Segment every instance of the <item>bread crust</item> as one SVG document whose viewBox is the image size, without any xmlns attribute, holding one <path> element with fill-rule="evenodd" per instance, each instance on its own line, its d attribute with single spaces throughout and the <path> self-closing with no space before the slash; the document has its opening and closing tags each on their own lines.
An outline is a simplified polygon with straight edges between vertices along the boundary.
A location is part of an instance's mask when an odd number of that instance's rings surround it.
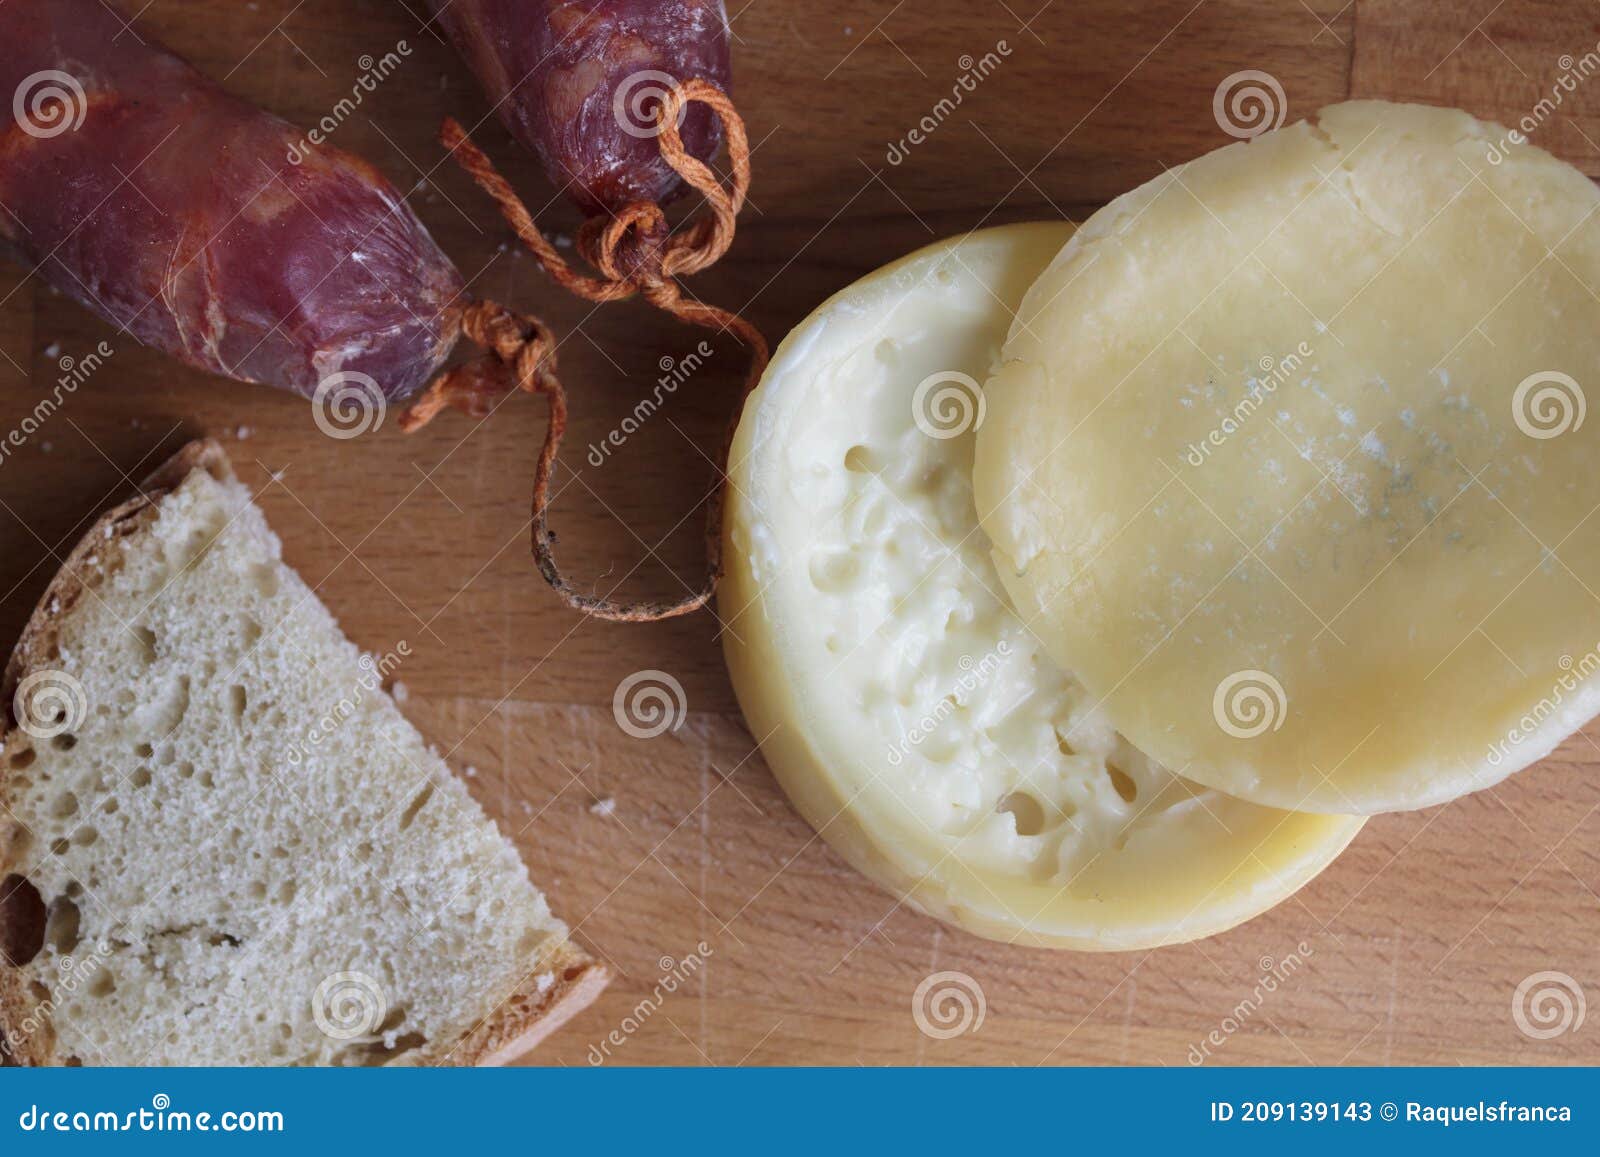
<svg viewBox="0 0 1600 1157">
<path fill-rule="evenodd" d="M 611 979 L 610 970 L 567 940 L 551 955 L 541 970 L 525 980 L 488 1018 L 467 1034 L 439 1063 L 466 1066 L 502 1066 L 520 1058 L 594 1001 Z M 553 975 L 553 982 L 540 992 L 539 977 Z"/>
<path fill-rule="evenodd" d="M 60 624 L 68 619 L 86 594 L 112 574 L 118 552 L 108 549 L 113 542 L 142 532 L 157 518 L 161 500 L 198 469 L 222 481 L 236 477 L 224 449 L 211 438 L 188 442 L 143 481 L 136 496 L 110 509 L 96 521 L 74 547 L 40 599 L 7 662 L 0 684 L 4 705 L 4 734 L 0 738 L 0 885 L 22 866 L 12 862 L 17 824 L 8 805 L 13 754 L 33 741 L 17 727 L 13 702 L 17 687 L 29 674 L 47 665 L 58 652 Z M 569 940 L 562 943 L 478 1025 L 428 1058 L 430 1064 L 498 1066 L 520 1057 L 594 1001 L 611 978 L 610 971 Z M 44 1066 L 59 1063 L 54 1033 L 47 1028 L 23 1034 L 19 1027 L 40 1012 L 43 998 L 34 991 L 24 966 L 13 965 L 0 951 L 0 1065 Z M 540 992 L 540 976 L 553 978 Z M 6 907 L 0 902 L 0 922 L 6 918 Z"/>
<path fill-rule="evenodd" d="M 188 442 L 146 478 L 139 488 L 140 493 L 103 514 L 76 544 L 41 597 L 10 656 L 0 686 L 5 706 L 5 719 L 8 741 L 14 737 L 16 724 L 13 700 L 18 683 L 54 653 L 59 631 L 58 623 L 69 616 L 87 591 L 109 576 L 112 553 L 105 549 L 110 542 L 136 533 L 153 521 L 160 500 L 182 483 L 194 469 L 203 469 L 220 480 L 234 478 L 230 462 L 220 445 L 210 438 Z M 6 772 L 0 769 L 0 799 L 5 798 Z"/>
</svg>

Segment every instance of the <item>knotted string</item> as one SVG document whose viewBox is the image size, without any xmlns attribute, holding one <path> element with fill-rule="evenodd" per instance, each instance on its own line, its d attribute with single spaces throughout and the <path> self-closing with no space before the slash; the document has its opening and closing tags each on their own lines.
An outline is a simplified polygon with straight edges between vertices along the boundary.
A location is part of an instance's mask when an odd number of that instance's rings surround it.
<svg viewBox="0 0 1600 1157">
<path fill-rule="evenodd" d="M 572 268 L 546 238 L 507 181 L 453 118 L 445 120 L 440 139 L 480 188 L 496 201 L 505 219 L 552 279 L 577 296 L 599 303 L 637 296 L 689 324 L 733 333 L 750 351 L 750 366 L 724 441 L 717 483 L 708 503 L 706 527 L 707 576 L 701 589 L 675 602 L 626 603 L 581 593 L 562 574 L 553 555 L 554 534 L 548 529 L 549 482 L 568 420 L 566 392 L 557 374 L 556 342 L 549 329 L 537 319 L 485 300 L 469 304 L 459 315 L 459 331 L 491 355 L 442 373 L 399 419 L 400 428 L 409 434 L 449 407 L 480 418 L 490 412 L 495 399 L 516 388 L 546 397 L 549 420 L 537 464 L 533 493 L 532 548 L 540 573 L 569 607 L 606 620 L 633 622 L 659 621 L 694 611 L 708 604 L 722 575 L 721 539 L 728 452 L 743 400 L 759 380 L 770 354 L 759 329 L 738 314 L 685 296 L 676 279 L 712 266 L 730 247 L 752 175 L 746 128 L 728 96 L 708 80 L 694 79 L 676 86 L 663 97 L 657 112 L 661 155 L 686 183 L 703 195 L 711 212 L 672 234 L 659 203 L 632 202 L 613 217 L 591 217 L 580 230 L 577 249 L 599 277 Z M 693 100 L 709 106 L 724 123 L 732 175 L 725 188 L 710 168 L 686 150 L 679 129 L 681 114 Z"/>
</svg>

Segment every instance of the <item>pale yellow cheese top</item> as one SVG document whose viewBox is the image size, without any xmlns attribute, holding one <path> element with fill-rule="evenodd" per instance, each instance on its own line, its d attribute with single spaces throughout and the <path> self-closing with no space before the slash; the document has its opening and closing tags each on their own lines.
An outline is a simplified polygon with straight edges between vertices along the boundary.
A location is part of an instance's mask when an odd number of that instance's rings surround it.
<svg viewBox="0 0 1600 1157">
<path fill-rule="evenodd" d="M 1600 386 L 1600 192 L 1576 170 L 1459 111 L 1358 101 L 1179 167 L 1113 203 L 1089 220 L 1028 293 L 993 381 L 976 452 L 976 497 L 1001 578 L 1028 626 L 1128 739 L 1186 777 L 1266 805 L 1365 814 L 1437 803 L 1490 783 L 1541 757 L 1600 706 L 1600 420 L 1585 417 L 1589 394 Z"/>
</svg>

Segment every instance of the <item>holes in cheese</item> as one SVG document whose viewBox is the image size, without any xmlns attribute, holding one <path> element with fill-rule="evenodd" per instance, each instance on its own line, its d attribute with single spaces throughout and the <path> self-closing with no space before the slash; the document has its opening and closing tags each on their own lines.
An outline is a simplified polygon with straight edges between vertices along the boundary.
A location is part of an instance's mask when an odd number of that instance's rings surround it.
<svg viewBox="0 0 1600 1157">
<path fill-rule="evenodd" d="M 1600 422 L 1585 422 L 1586 394 L 1600 383 L 1600 192 L 1578 171 L 1457 110 L 1355 101 L 1172 170 L 1093 215 L 1028 293 L 987 393 L 988 419 L 976 437 L 975 492 L 1002 583 L 1050 653 L 1073 670 L 1133 744 L 1197 781 L 1271 807 L 1366 814 L 1443 802 L 1529 764 L 1600 709 L 1600 471 Z"/>
<path fill-rule="evenodd" d="M 1070 225 L 1050 224 L 993 229 L 917 253 L 838 294 L 790 334 L 745 410 L 735 444 L 726 534 L 729 572 L 720 596 L 726 653 L 740 702 L 768 761 L 800 810 L 853 864 L 918 908 L 991 938 L 1084 949 L 1130 949 L 1186 940 L 1223 930 L 1286 897 L 1328 863 L 1356 832 L 1360 820 L 1281 812 L 1243 803 L 1176 778 L 1122 739 L 1078 681 L 1048 657 L 1006 600 L 977 519 L 971 487 L 973 432 L 987 405 L 980 389 L 1028 285 L 1071 234 Z"/>
</svg>

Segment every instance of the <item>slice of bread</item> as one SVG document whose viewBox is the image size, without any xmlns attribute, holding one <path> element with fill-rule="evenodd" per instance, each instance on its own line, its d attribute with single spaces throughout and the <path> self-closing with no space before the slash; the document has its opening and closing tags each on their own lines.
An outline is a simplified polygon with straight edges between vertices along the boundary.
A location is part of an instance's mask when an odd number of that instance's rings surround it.
<svg viewBox="0 0 1600 1157">
<path fill-rule="evenodd" d="M 359 653 L 306 584 L 280 560 L 280 544 L 214 442 L 194 442 L 155 474 L 136 498 L 103 516 L 70 556 L 24 632 L 3 678 L 7 725 L 0 761 L 0 1029 L 13 1064 L 497 1064 L 516 1057 L 591 1001 L 609 979 L 550 912 L 514 849 L 380 686 L 410 650 L 403 642 L 380 658 Z"/>
</svg>

